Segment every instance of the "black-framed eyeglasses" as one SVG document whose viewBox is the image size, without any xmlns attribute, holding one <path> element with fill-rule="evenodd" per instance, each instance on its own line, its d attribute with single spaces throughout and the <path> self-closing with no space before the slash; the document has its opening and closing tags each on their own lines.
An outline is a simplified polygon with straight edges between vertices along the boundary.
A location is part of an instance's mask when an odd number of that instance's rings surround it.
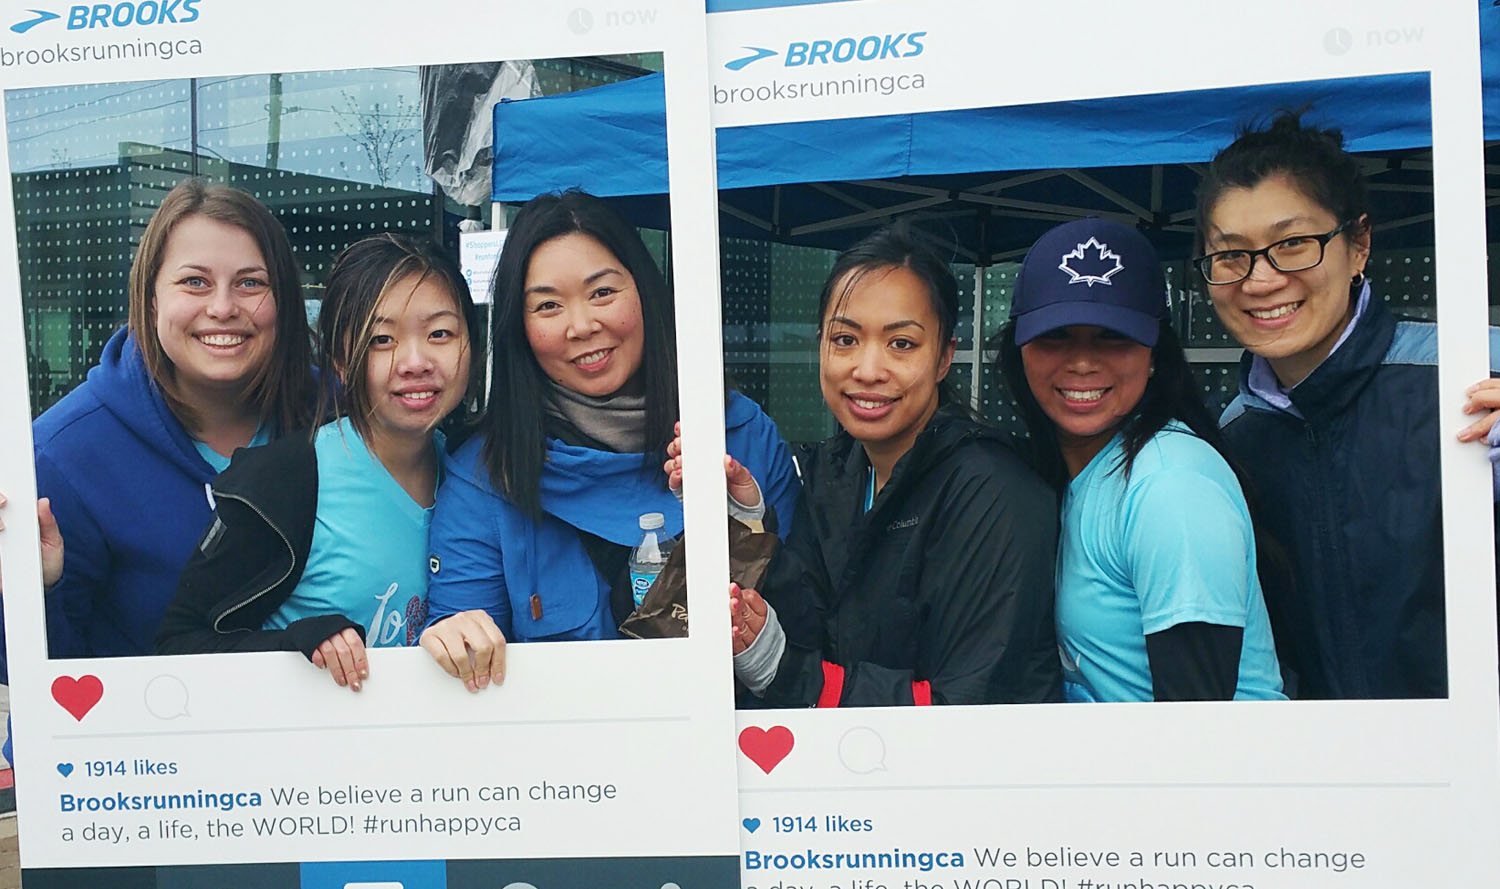
<svg viewBox="0 0 1500 889">
<path fill-rule="evenodd" d="M 1349 218 L 1327 233 L 1310 235 L 1297 235 L 1282 239 L 1258 250 L 1235 249 L 1214 252 L 1192 259 L 1193 264 L 1209 285 L 1224 285 L 1237 283 L 1251 276 L 1256 258 L 1263 255 L 1273 268 L 1284 273 L 1303 271 L 1318 266 L 1323 260 L 1327 244 L 1355 221 Z"/>
</svg>

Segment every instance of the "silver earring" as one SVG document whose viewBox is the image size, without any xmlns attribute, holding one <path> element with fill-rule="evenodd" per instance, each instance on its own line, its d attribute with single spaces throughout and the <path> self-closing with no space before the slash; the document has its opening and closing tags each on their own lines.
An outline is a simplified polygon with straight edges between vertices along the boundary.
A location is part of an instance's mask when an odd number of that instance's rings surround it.
<svg viewBox="0 0 1500 889">
<path fill-rule="evenodd" d="M 1362 270 L 1354 275 L 1351 280 L 1351 286 L 1355 288 L 1362 287 L 1365 281 L 1365 276 Z"/>
</svg>

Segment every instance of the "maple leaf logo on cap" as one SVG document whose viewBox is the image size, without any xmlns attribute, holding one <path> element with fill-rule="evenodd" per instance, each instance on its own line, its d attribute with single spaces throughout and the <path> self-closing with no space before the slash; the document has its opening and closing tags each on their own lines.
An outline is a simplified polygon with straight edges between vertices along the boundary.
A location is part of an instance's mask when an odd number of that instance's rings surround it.
<svg viewBox="0 0 1500 889">
<path fill-rule="evenodd" d="M 1079 243 L 1074 250 L 1064 255 L 1058 268 L 1071 276 L 1068 284 L 1084 283 L 1090 288 L 1095 284 L 1111 285 L 1110 277 L 1123 270 L 1123 264 L 1119 255 L 1109 250 L 1107 244 L 1099 242 L 1091 236 L 1086 242 Z M 1096 255 L 1090 257 L 1089 252 L 1091 248 L 1096 251 Z"/>
</svg>

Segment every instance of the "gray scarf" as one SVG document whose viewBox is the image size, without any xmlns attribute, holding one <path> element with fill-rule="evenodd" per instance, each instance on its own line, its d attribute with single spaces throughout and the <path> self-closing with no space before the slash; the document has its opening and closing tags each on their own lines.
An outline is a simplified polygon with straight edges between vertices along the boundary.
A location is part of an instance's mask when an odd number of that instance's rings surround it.
<svg viewBox="0 0 1500 889">
<path fill-rule="evenodd" d="M 544 407 L 548 423 L 548 432 L 568 444 L 619 453 L 643 453 L 646 449 L 646 400 L 644 395 L 615 394 L 603 397 L 594 397 L 581 394 L 550 381 Z"/>
</svg>

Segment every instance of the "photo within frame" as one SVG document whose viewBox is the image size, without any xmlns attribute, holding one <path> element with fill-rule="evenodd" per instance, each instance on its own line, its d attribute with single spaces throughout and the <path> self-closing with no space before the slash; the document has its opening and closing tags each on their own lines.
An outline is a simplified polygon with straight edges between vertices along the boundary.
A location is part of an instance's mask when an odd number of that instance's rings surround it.
<svg viewBox="0 0 1500 889">
<path fill-rule="evenodd" d="M 1459 99 L 1474 41 L 1457 3 L 1418 18 L 1392 8 L 1362 9 L 1358 20 L 1258 23 L 1226 42 L 1183 9 L 1156 7 L 1148 41 L 1121 40 L 1123 21 L 998 17 L 977 3 L 886 8 L 841 32 L 836 4 L 709 18 L 722 209 L 726 378 L 754 394 L 798 452 L 816 459 L 810 531 L 802 530 L 788 596 L 765 595 L 781 624 L 769 657 L 735 665 L 740 691 L 741 815 L 766 825 L 742 834 L 742 885 L 766 887 L 833 870 L 847 879 L 937 885 L 1331 885 L 1355 872 L 1394 880 L 1430 877 L 1431 826 L 1491 819 L 1491 742 L 1448 744 L 1493 717 L 1492 563 L 1456 556 L 1493 548 L 1481 448 L 1458 441 L 1463 389 L 1486 376 L 1482 270 L 1473 262 L 1483 229 L 1471 146 L 1479 128 Z M 1101 542 L 1097 533 L 1147 517 L 1121 471 L 1089 478 L 1064 459 L 1093 410 L 1114 405 L 1122 388 L 1179 372 L 1169 361 L 1120 366 L 1118 356 L 1160 351 L 1165 316 L 1193 382 L 1181 391 L 1207 415 L 1205 445 L 1227 410 L 1259 420 L 1240 396 L 1244 347 L 1262 348 L 1271 367 L 1287 356 L 1243 330 L 1279 326 L 1311 302 L 1259 319 L 1235 304 L 1236 282 L 1198 268 L 1210 253 L 1255 252 L 1255 284 L 1326 267 L 1279 244 L 1276 269 L 1262 250 L 1295 234 L 1352 261 L 1338 303 L 1403 334 L 1397 355 L 1349 335 L 1328 368 L 1372 352 L 1411 384 L 1411 408 L 1382 428 L 1417 435 L 1423 493 L 1399 507 L 1348 481 L 1326 528 L 1381 525 L 1388 544 L 1359 565 L 1401 555 L 1407 592 L 1432 606 L 1341 676 L 1325 662 L 1327 641 L 1343 632 L 1375 637 L 1399 608 L 1372 608 L 1362 629 L 1314 623 L 1328 601 L 1287 596 L 1260 580 L 1275 667 L 1245 670 L 1252 649 L 1246 609 L 1214 690 L 1128 686 L 1174 661 L 1145 651 L 1147 607 L 1171 584 L 1151 584 L 1137 605 L 1099 577 L 1131 535 Z M 950 546 L 961 500 L 963 472 L 932 457 L 940 426 L 973 424 L 972 412 L 1053 482 L 1062 553 L 1051 576 L 1056 698 L 1081 689 L 1102 703 L 1031 706 L 1016 692 L 959 698 L 965 671 L 935 668 L 962 652 L 963 632 L 936 632 L 954 585 L 922 582 L 1012 554 L 992 539 L 930 565 L 918 540 Z M 1217 155 L 1248 130 L 1267 130 L 1282 111 L 1322 129 L 1337 129 L 1369 196 L 1368 237 L 1344 238 L 1342 208 L 1303 229 L 1252 233 L 1240 217 L 1200 228 L 1198 199 Z M 1212 492 L 1252 484 L 1204 480 L 1168 499 L 1176 566 L 1200 552 L 1220 584 L 1245 565 L 1255 523 Z M 1243 512 L 1278 511 L 1284 526 L 1316 521 L 1314 508 L 1296 505 L 1360 466 L 1356 445 L 1319 439 L 1332 463 L 1317 484 L 1297 476 L 1291 452 L 1249 447 L 1258 488 Z M 1350 581 L 1395 594 L 1394 567 L 1362 581 L 1306 559 L 1319 545 L 1343 558 L 1358 547 L 1293 530 L 1287 564 L 1337 599 Z M 885 447 L 908 392 L 932 396 L 939 385 L 954 389 L 892 462 Z M 859 55 L 865 36 L 920 35 L 921 53 Z M 1286 700 L 1199 702 L 1278 679 Z M 1322 423 L 1312 387 L 1270 372 L 1273 383 Z M 1093 354 L 1092 379 L 1047 383 L 1079 354 Z M 743 633 L 759 641 L 769 621 L 741 591 Z M 1014 586 L 974 584 L 993 619 Z M 1167 452 L 1155 444 L 1128 477 L 1143 482 Z M 1133 633 L 1102 619 L 1110 602 L 1128 604 Z M 1094 510 L 1074 479 L 1121 502 Z M 1367 116 L 1375 93 L 1390 116 L 1380 125 Z M 911 377 L 906 355 L 924 355 L 923 375 Z M 1042 452 L 1030 428 L 1054 434 Z M 822 38 L 830 61 L 811 61 Z M 1002 32 L 1007 52 L 986 51 Z"/>
<path fill-rule="evenodd" d="M 188 883 L 232 862 L 239 880 L 297 871 L 303 879 L 436 879 L 449 859 L 470 861 L 452 880 L 547 874 L 580 857 L 656 878 L 732 879 L 734 794 L 726 695 L 715 690 L 705 641 L 689 633 L 684 551 L 668 560 L 698 493 L 674 491 L 662 466 L 675 427 L 720 423 L 713 403 L 685 412 L 678 394 L 678 323 L 697 324 L 695 307 L 675 308 L 672 289 L 703 290 L 700 264 L 671 256 L 695 239 L 664 234 L 676 225 L 711 233 L 707 186 L 686 160 L 707 149 L 704 109 L 679 98 L 702 73 L 701 19 L 664 9 L 623 54 L 542 18 L 479 53 L 445 43 L 437 65 L 335 52 L 310 71 L 294 39 L 237 74 L 208 74 L 193 54 L 135 56 L 79 84 L 48 82 L 44 70 L 6 79 L 8 181 L 19 262 L 10 278 L 6 331 L 27 355 L 26 387 L 5 402 L 34 422 L 31 439 L 6 448 L 36 448 L 36 477 L 6 479 L 7 658 L 16 718 L 17 758 L 28 878 L 80 885 L 142 875 Z M 558 166 L 550 182 L 522 199 L 495 199 L 496 106 L 549 101 L 647 76 L 673 111 L 672 199 L 655 226 L 638 226 Z M 217 14 L 183 25 L 208 55 L 263 25 Z M 667 804 L 658 840 L 612 839 L 603 827 Z M 689 762 L 671 779 L 646 776 L 631 750 Z M 548 467 L 519 488 L 501 483 L 514 457 Z M 458 263 L 462 241 L 489 244 L 489 266 Z M 484 753 L 477 761 L 422 753 L 453 742 Z M 469 502 L 443 513 L 439 492 L 461 485 Z M 45 504 L 30 518 L 20 504 L 33 483 Z M 639 675 L 660 677 L 646 696 L 627 693 Z M 677 805 L 673 788 L 709 787 Z"/>
</svg>

